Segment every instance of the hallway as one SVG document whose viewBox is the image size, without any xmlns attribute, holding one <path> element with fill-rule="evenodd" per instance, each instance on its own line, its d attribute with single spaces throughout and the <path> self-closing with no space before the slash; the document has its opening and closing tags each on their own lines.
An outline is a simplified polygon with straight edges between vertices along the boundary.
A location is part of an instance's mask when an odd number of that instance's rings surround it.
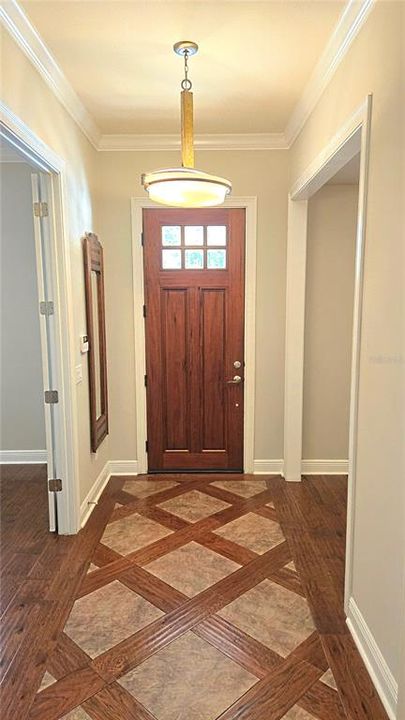
<svg viewBox="0 0 405 720">
<path fill-rule="evenodd" d="M 61 609 L 57 610 L 62 632 L 49 637 L 47 651 L 40 653 L 41 624 L 31 627 L 31 643 L 37 644 L 38 655 L 32 657 L 32 668 L 15 665 L 6 675 L 6 684 L 15 683 L 22 670 L 32 681 L 14 707 L 19 719 L 68 720 L 181 720 L 255 720 L 348 720 L 383 720 L 386 716 L 346 627 L 342 606 L 346 496 L 346 478 L 306 477 L 301 485 L 288 484 L 276 476 L 167 475 L 132 478 L 112 478 L 86 528 L 75 538 L 58 538 L 70 556 L 60 571 L 65 587 L 73 580 L 75 565 L 82 568 L 76 599 L 65 626 Z M 6 620 L 17 613 L 12 600 L 4 612 Z M 26 633 L 31 619 L 27 616 L 23 627 Z M 60 569 L 54 568 L 53 583 Z"/>
</svg>

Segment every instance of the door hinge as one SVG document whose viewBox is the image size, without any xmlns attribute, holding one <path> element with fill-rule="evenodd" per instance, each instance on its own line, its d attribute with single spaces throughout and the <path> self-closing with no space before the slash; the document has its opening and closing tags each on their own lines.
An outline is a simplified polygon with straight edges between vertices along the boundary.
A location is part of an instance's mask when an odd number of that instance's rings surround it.
<svg viewBox="0 0 405 720">
<path fill-rule="evenodd" d="M 146 307 L 145 303 L 143 306 L 143 317 L 146 318 L 147 314 Z"/>
<path fill-rule="evenodd" d="M 57 404 L 58 402 L 58 391 L 56 390 L 48 390 L 44 392 L 44 399 L 46 404 Z"/>
<path fill-rule="evenodd" d="M 62 490 L 62 480 L 58 478 L 54 478 L 56 479 L 49 479 L 48 482 L 48 490 L 51 492 L 61 492 Z"/>
<path fill-rule="evenodd" d="M 144 246 L 144 233 L 142 230 L 140 234 L 141 246 Z"/>
<path fill-rule="evenodd" d="M 52 301 L 43 301 L 39 302 L 40 314 L 45 316 L 49 316 L 54 314 L 54 302 Z"/>
<path fill-rule="evenodd" d="M 49 213 L 48 208 L 48 204 L 45 202 L 34 202 L 33 204 L 33 208 L 34 216 L 40 218 L 44 217 L 48 217 Z"/>
<path fill-rule="evenodd" d="M 147 454 L 148 451 L 148 440 L 146 440 L 145 443 L 145 450 Z"/>
<path fill-rule="evenodd" d="M 144 378 L 144 384 L 146 388 L 147 386 L 147 376 L 145 373 Z"/>
</svg>

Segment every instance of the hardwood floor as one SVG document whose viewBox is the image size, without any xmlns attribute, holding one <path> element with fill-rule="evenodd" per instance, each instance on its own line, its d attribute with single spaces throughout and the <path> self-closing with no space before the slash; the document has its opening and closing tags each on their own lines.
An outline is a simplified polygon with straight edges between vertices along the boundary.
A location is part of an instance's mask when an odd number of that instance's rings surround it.
<svg viewBox="0 0 405 720">
<path fill-rule="evenodd" d="M 2 702 L 3 720 L 118 720 L 281 720 L 387 720 L 386 715 L 346 627 L 342 608 L 346 498 L 345 478 L 305 478 L 301 484 L 286 484 L 281 478 L 266 476 L 144 476 L 112 479 L 87 525 L 76 537 L 55 537 L 46 532 L 46 498 L 43 469 L 12 467 L 4 471 L 3 532 L 4 642 Z"/>
</svg>

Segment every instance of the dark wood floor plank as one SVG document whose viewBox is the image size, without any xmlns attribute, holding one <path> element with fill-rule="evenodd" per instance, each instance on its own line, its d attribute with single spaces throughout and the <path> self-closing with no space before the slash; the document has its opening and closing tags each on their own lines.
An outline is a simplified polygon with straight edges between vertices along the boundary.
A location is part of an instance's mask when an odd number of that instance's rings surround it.
<svg viewBox="0 0 405 720">
<path fill-rule="evenodd" d="M 29 716 L 29 720 L 57 720 L 75 708 L 100 690 L 104 687 L 104 682 L 91 667 L 86 667 L 73 672 L 59 680 L 37 694 L 31 709 Z"/>
<path fill-rule="evenodd" d="M 112 683 L 98 693 L 82 704 L 83 709 L 88 713 L 93 720 L 156 720 L 156 718 L 150 713 L 134 698 L 123 688 L 117 683 Z"/>
</svg>

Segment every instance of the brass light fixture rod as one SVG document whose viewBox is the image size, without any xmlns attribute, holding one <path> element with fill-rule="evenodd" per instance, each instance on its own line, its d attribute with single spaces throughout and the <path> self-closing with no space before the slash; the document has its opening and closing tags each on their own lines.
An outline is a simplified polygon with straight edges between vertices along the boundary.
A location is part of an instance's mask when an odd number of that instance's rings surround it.
<svg viewBox="0 0 405 720">
<path fill-rule="evenodd" d="M 182 166 L 188 168 L 194 168 L 194 152 L 193 129 L 193 93 L 191 92 L 192 84 L 188 77 L 188 58 L 198 52 L 198 45 L 191 41 L 180 41 L 175 44 L 173 48 L 176 53 L 184 58 L 184 66 L 185 76 L 181 84 L 182 89 L 181 96 L 181 134 L 182 156 Z"/>
</svg>

